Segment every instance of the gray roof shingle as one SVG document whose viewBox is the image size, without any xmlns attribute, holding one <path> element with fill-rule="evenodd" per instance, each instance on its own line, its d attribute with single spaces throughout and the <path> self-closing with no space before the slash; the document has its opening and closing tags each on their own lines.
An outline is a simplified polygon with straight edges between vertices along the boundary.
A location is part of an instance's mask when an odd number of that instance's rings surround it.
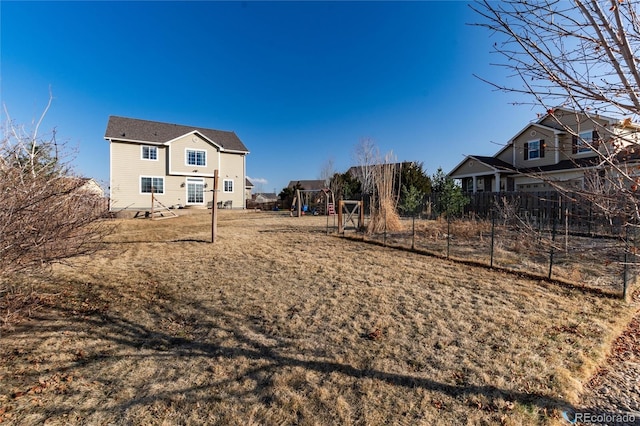
<svg viewBox="0 0 640 426">
<path fill-rule="evenodd" d="M 195 130 L 226 150 L 245 152 L 250 152 L 234 132 L 204 128 L 137 119 L 115 116 L 110 116 L 108 122 L 105 134 L 105 139 L 158 143 L 164 143 L 191 132 Z"/>
<path fill-rule="evenodd" d="M 516 169 L 512 165 L 504 161 L 494 157 L 483 156 L 473 155 L 468 156 L 472 157 L 477 160 L 496 169 L 508 171 L 513 171 Z"/>
</svg>

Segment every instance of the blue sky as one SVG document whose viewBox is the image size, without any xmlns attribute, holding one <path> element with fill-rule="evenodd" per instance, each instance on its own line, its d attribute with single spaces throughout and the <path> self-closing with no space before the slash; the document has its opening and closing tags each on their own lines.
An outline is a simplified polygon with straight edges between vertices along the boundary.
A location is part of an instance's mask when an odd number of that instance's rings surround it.
<svg viewBox="0 0 640 426">
<path fill-rule="evenodd" d="M 0 97 L 14 122 L 26 124 L 38 119 L 47 103 L 51 87 L 54 101 L 41 128 L 45 130 L 56 128 L 57 137 L 78 150 L 73 162 L 77 173 L 95 178 L 108 186 L 110 149 L 103 138 L 109 114 L 235 131 L 251 152 L 247 159 L 247 173 L 261 192 L 279 192 L 290 180 L 317 179 L 329 159 L 341 173 L 353 164 L 353 150 L 363 137 L 372 139 L 383 154 L 392 150 L 399 161 L 421 161 L 430 175 L 440 166 L 448 172 L 468 154 L 492 155 L 536 115 L 530 107 L 510 105 L 516 95 L 497 92 L 471 74 L 503 80 L 490 52 L 493 41 L 487 31 L 468 25 L 478 20 L 465 1 L 388 2 L 128 2 L 14 2 L 1 1 Z"/>
</svg>

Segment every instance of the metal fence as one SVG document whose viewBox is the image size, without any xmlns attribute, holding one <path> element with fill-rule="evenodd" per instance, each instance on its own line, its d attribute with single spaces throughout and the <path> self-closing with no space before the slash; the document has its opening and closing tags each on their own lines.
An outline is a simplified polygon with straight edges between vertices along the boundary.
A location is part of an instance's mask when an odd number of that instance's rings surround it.
<svg viewBox="0 0 640 426">
<path fill-rule="evenodd" d="M 474 196 L 459 215 L 436 214 L 437 195 L 426 199 L 419 215 L 402 217 L 400 229 L 388 229 L 378 234 L 370 234 L 354 227 L 346 227 L 344 235 L 388 246 L 417 251 L 453 260 L 475 263 L 544 279 L 549 279 L 625 297 L 638 278 L 638 257 L 640 243 L 637 226 L 625 217 L 608 217 L 598 213 L 596 208 L 568 194 L 546 192 L 537 193 L 479 194 Z M 330 227 L 327 221 L 327 232 L 337 232 L 337 228 Z M 365 230 L 369 218 L 365 217 Z"/>
</svg>

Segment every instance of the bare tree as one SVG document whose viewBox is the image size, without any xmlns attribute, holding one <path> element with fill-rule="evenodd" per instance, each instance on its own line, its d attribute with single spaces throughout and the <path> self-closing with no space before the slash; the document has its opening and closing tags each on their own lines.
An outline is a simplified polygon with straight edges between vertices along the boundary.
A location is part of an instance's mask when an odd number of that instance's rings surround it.
<svg viewBox="0 0 640 426">
<path fill-rule="evenodd" d="M 325 188 L 329 188 L 331 183 L 332 178 L 336 172 L 333 158 L 328 158 L 322 166 L 320 172 L 320 179 L 324 181 Z"/>
<path fill-rule="evenodd" d="M 360 181 L 362 192 L 366 194 L 373 194 L 374 190 L 374 181 L 373 176 L 375 165 L 380 163 L 380 153 L 378 148 L 372 139 L 368 138 L 364 138 L 357 144 L 353 152 L 353 159 L 356 166 L 354 169 L 355 171 L 355 177 Z"/>
<path fill-rule="evenodd" d="M 61 262 L 72 257 L 94 253 L 109 228 L 100 219 L 107 212 L 107 204 L 102 196 L 91 190 L 87 185 L 88 180 L 74 175 L 66 157 L 71 154 L 64 143 L 57 143 L 54 131 L 48 140 L 39 136 L 39 128 L 42 122 L 42 117 L 31 131 L 8 120 L 4 126 L 0 142 L 0 277 L 6 278 L 14 272 L 37 269 L 54 262 Z M 0 290 L 2 290 L 2 278 L 0 278 Z"/>
<path fill-rule="evenodd" d="M 553 0 L 527 2 L 510 0 L 499 2 L 479 0 L 470 7 L 481 16 L 481 22 L 475 24 L 489 29 L 498 39 L 494 44 L 494 50 L 503 60 L 495 65 L 505 69 L 508 77 L 505 84 L 479 77 L 499 90 L 524 95 L 517 103 L 540 106 L 554 118 L 557 107 L 573 110 L 582 117 L 587 117 L 598 130 L 598 138 L 582 138 L 578 132 L 558 119 L 557 123 L 567 132 L 598 154 L 597 167 L 605 171 L 606 185 L 585 185 L 580 193 L 609 214 L 613 214 L 614 204 L 607 201 L 612 193 L 618 200 L 614 207 L 628 218 L 640 219 L 638 196 L 638 167 L 629 161 L 640 159 L 637 133 L 640 128 L 636 123 L 640 117 L 640 71 L 638 67 L 640 47 L 640 22 L 637 2 L 619 0 L 597 1 L 575 1 Z M 618 120 L 615 125 L 603 126 L 600 116 L 608 116 Z M 560 190 L 565 190 L 549 180 Z"/>
</svg>

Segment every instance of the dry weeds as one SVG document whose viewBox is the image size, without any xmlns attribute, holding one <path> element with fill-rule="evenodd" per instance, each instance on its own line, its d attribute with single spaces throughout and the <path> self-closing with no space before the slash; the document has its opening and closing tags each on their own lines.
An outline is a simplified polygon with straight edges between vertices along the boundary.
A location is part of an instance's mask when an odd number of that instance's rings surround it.
<svg viewBox="0 0 640 426">
<path fill-rule="evenodd" d="M 39 308 L 28 317 L 2 325 L 0 340 L 0 420 L 9 424 L 365 424 L 370 425 L 393 424 L 551 424 L 557 420 L 560 409 L 576 402 L 578 393 L 636 308 L 626 302 L 445 261 L 324 235 L 325 218 L 221 211 L 217 244 L 208 244 L 210 215 L 203 214 L 162 221 L 121 220 L 106 249 L 74 267 L 58 267 L 47 277 L 29 277 L 31 287 L 50 296 L 38 300 Z"/>
<path fill-rule="evenodd" d="M 640 283 L 637 257 L 629 254 L 625 269 L 624 242 L 609 238 L 592 238 L 581 236 L 559 236 L 552 242 L 549 234 L 529 235 L 512 228 L 496 224 L 493 245 L 493 266 L 547 278 L 549 271 L 551 246 L 553 246 L 553 257 L 552 278 L 575 285 L 619 295 L 623 293 L 625 278 L 629 288 L 637 288 Z M 492 225 L 490 221 L 454 220 L 449 223 L 445 220 L 416 220 L 414 236 L 410 219 L 405 219 L 401 232 L 386 232 L 386 243 L 398 247 L 413 248 L 439 256 L 466 261 L 471 261 L 489 266 L 491 262 Z M 368 239 L 382 242 L 385 238 L 385 234 L 369 235 Z M 637 251 L 632 246 L 631 251 Z"/>
</svg>

